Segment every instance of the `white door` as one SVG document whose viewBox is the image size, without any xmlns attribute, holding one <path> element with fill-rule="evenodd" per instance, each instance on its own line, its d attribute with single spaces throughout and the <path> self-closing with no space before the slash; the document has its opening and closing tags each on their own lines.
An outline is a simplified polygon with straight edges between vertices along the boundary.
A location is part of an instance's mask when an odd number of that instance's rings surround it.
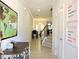
<svg viewBox="0 0 79 59">
<path fill-rule="evenodd" d="M 58 44 L 58 51 L 59 49 L 58 53 L 59 59 L 63 59 L 64 55 L 63 53 L 64 51 L 64 38 L 65 40 L 64 34 L 64 30 L 65 32 L 64 27 L 64 19 L 63 8 L 58 10 L 60 10 L 58 17 L 59 21 L 58 19 L 58 41 L 59 39 Z M 61 12 L 61 10 L 62 10 L 62 11 Z"/>
<path fill-rule="evenodd" d="M 54 28 L 54 32 L 53 31 L 52 37 L 54 33 L 55 38 L 54 36 L 53 39 L 55 39 L 54 42 L 55 40 L 54 45 L 55 43 L 55 52 L 58 57 L 58 59 L 63 59 L 64 55 L 63 53 L 64 51 L 64 47 L 63 49 L 64 43 L 64 19 L 63 8 L 63 4 L 64 0 L 57 0 L 55 6 L 54 4 L 55 8 L 54 6 L 54 13 L 53 11 L 54 15 L 53 14 L 54 18 L 54 22 L 55 22 Z"/>
</svg>

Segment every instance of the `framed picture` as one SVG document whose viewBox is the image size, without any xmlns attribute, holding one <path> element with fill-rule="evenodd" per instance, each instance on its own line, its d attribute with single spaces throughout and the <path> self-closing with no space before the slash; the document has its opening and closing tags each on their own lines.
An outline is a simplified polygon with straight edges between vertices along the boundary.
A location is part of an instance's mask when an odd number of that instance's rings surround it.
<svg viewBox="0 0 79 59">
<path fill-rule="evenodd" d="M 17 14 L 14 10 L 4 3 L 5 2 L 0 1 L 0 36 L 1 40 L 2 40 L 6 39 L 11 38 L 17 35 Z"/>
<path fill-rule="evenodd" d="M 77 31 L 78 33 L 77 27 L 78 23 L 77 14 L 77 1 L 73 0 L 69 1 L 71 2 L 68 2 L 67 9 L 67 16 L 66 25 L 67 23 L 66 28 L 66 42 L 71 45 L 77 47 L 78 43 L 77 44 L 78 40 L 78 35 Z"/>
</svg>

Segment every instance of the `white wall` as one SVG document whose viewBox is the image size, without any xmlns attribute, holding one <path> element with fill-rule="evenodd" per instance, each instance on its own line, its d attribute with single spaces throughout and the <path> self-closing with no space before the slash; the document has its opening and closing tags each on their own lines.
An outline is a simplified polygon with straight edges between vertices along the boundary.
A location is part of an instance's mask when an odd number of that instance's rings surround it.
<svg viewBox="0 0 79 59">
<path fill-rule="evenodd" d="M 52 48 L 54 49 L 55 53 L 59 57 L 59 59 L 63 58 L 62 59 L 78 59 L 78 49 L 77 46 L 73 46 L 69 44 L 66 42 L 66 36 L 65 35 L 66 35 L 65 29 L 66 29 L 66 26 L 67 24 L 66 24 L 66 20 L 67 20 L 67 11 L 66 11 L 67 9 L 66 8 L 67 6 L 65 4 L 68 3 L 70 0 L 55 0 L 53 1 L 53 20 L 52 21 L 53 21 L 53 27 L 54 29 L 53 29 L 53 35 L 52 36 L 53 37 L 52 43 L 53 42 L 52 45 L 54 46 Z M 61 42 L 63 45 L 60 46 L 59 47 L 60 43 L 59 42 L 60 42 L 59 40 L 61 35 L 61 33 L 63 33 L 62 37 L 63 36 L 63 41 Z M 60 27 L 61 29 L 59 29 L 59 25 L 60 25 L 59 20 L 62 20 L 61 23 L 63 23 L 64 26 L 62 31 L 62 27 Z M 62 46 L 63 49 L 62 51 L 62 57 L 59 57 L 61 53 L 59 49 L 61 48 L 61 46 Z M 64 14 L 61 16 L 61 14 L 59 12 L 62 12 Z M 62 32 L 60 33 L 60 31 Z M 73 1 L 71 0 L 71 1 Z M 76 1 L 76 0 L 75 0 Z M 62 19 L 63 19 L 63 20 Z M 63 21 L 64 21 L 64 22 Z"/>
<path fill-rule="evenodd" d="M 21 1 L 17 0 L 2 0 L 3 2 L 9 6 L 18 13 L 18 22 L 17 31 L 18 29 L 17 36 L 16 37 L 10 38 L 7 40 L 11 40 L 23 42 L 28 42 L 26 41 L 30 42 L 31 38 L 31 34 L 32 26 L 32 18 L 27 8 L 24 0 L 19 0 Z"/>
</svg>

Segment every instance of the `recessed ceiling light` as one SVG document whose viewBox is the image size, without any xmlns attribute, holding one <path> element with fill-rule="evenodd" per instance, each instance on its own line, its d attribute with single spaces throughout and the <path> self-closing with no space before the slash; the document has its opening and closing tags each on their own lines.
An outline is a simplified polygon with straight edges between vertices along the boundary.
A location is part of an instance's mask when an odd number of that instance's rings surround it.
<svg viewBox="0 0 79 59">
<path fill-rule="evenodd" d="M 38 12 L 40 12 L 40 9 L 37 9 Z"/>
</svg>

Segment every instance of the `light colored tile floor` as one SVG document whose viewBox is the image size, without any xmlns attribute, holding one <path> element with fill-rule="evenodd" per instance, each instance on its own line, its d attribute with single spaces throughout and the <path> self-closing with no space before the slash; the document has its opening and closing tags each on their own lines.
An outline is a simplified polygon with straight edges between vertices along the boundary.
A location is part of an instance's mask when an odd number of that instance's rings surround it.
<svg viewBox="0 0 79 59">
<path fill-rule="evenodd" d="M 31 43 L 30 50 L 30 59 L 58 59 L 56 57 L 50 48 L 44 47 L 41 46 L 41 40 L 39 39 L 33 39 Z"/>
</svg>

